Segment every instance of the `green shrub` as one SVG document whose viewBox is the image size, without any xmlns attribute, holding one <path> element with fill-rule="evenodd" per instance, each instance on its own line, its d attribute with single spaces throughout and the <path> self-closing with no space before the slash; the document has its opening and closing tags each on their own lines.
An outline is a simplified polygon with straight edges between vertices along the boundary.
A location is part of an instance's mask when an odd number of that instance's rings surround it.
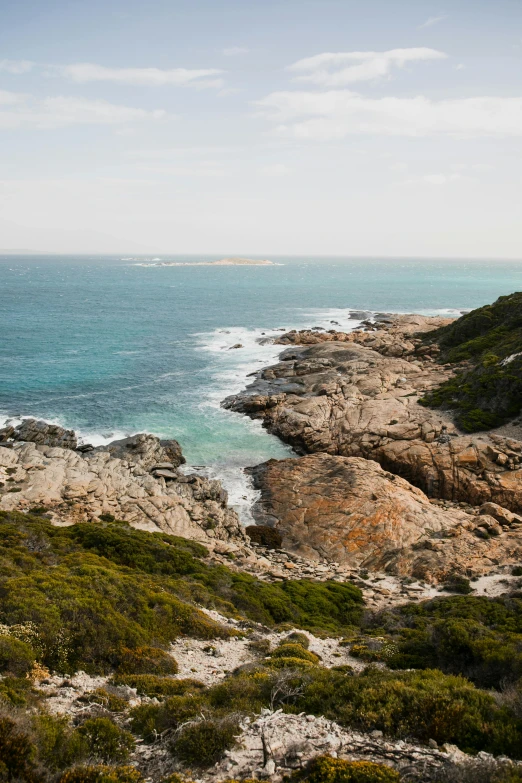
<svg viewBox="0 0 522 783">
<path fill-rule="evenodd" d="M 285 657 L 273 657 L 267 662 L 267 666 L 274 669 L 281 669 L 286 668 L 290 669 L 307 670 L 316 665 L 312 662 L 297 656 L 287 656 Z"/>
<path fill-rule="evenodd" d="M 460 575 L 452 575 L 447 581 L 444 585 L 445 590 L 462 594 L 470 594 L 473 590 L 470 583 L 469 579 L 466 578 Z"/>
<path fill-rule="evenodd" d="M 140 772 L 132 766 L 110 766 L 97 765 L 91 766 L 77 767 L 68 771 L 61 776 L 58 783 L 143 783 L 143 778 Z"/>
<path fill-rule="evenodd" d="M 297 643 L 283 643 L 276 648 L 271 654 L 271 658 L 298 658 L 311 663 L 316 664 L 319 662 L 319 656 L 303 647 Z"/>
<path fill-rule="evenodd" d="M 250 650 L 257 655 L 263 657 L 267 656 L 270 652 L 271 648 L 271 642 L 267 639 L 257 639 L 248 643 L 248 645 Z"/>
<path fill-rule="evenodd" d="M 292 643 L 301 645 L 305 649 L 309 649 L 310 642 L 308 637 L 306 634 L 298 632 L 293 632 L 287 636 L 284 643 Z"/>
<path fill-rule="evenodd" d="M 25 706 L 33 695 L 32 682 L 26 677 L 18 677 L 4 676 L 0 681 L 0 700 L 17 707 Z"/>
<path fill-rule="evenodd" d="M 310 675 L 313 681 L 306 687 L 303 697 L 297 701 L 295 709 L 321 715 L 362 731 L 380 730 L 389 735 L 399 737 L 414 737 L 424 742 L 433 739 L 440 743 L 450 742 L 467 752 L 484 750 L 517 758 L 522 755 L 522 722 L 509 709 L 499 706 L 490 694 L 479 690 L 462 677 L 448 676 L 436 671 L 389 672 L 369 668 L 362 676 L 351 677 L 335 672 L 317 668 Z"/>
<path fill-rule="evenodd" d="M 469 361 L 469 366 L 427 394 L 420 402 L 433 407 L 447 407 L 455 410 L 457 424 L 465 431 L 470 432 L 499 426 L 520 413 L 522 401 L 522 294 L 520 292 L 501 297 L 494 303 L 472 311 L 446 326 L 432 332 L 425 337 L 426 341 L 438 343 L 441 349 L 441 357 L 444 362 L 454 362 Z M 512 357 L 506 364 L 501 360 Z"/>
<path fill-rule="evenodd" d="M 118 653 L 117 672 L 124 674 L 154 674 L 163 675 L 176 674 L 178 670 L 178 665 L 174 658 L 162 649 L 146 646 L 133 649 L 124 648 Z"/>
<path fill-rule="evenodd" d="M 118 762 L 125 761 L 134 747 L 134 739 L 130 733 L 120 728 L 108 718 L 99 717 L 86 720 L 77 730 L 78 734 L 85 744 L 89 755 L 104 762 Z"/>
<path fill-rule="evenodd" d="M 78 701 L 90 704 L 99 704 L 111 712 L 123 712 L 127 706 L 126 700 L 104 688 L 99 688 L 92 692 L 88 692 L 79 697 Z"/>
<path fill-rule="evenodd" d="M 384 765 L 366 761 L 348 761 L 332 758 L 328 756 L 319 756 L 312 760 L 305 769 L 294 774 L 291 780 L 300 781 L 304 780 L 308 783 L 399 783 L 400 778 L 398 772 Z"/>
<path fill-rule="evenodd" d="M 6 635 L 0 635 L 0 673 L 9 673 L 16 676 L 20 676 L 26 674 L 31 670 L 36 658 L 35 653 L 29 645 L 13 637 Z"/>
<path fill-rule="evenodd" d="M 397 647 L 396 653 L 386 660 L 392 668 L 409 669 L 437 668 L 449 674 L 462 674 L 482 687 L 499 687 L 507 681 L 515 681 L 522 677 L 522 601 L 520 597 L 506 595 L 494 598 L 467 596 L 457 596 L 435 599 L 418 604 L 409 604 L 378 614 L 372 622 L 379 627 L 384 625 Z"/>
<path fill-rule="evenodd" d="M 512 570 L 512 575 L 517 576 L 522 576 L 522 566 L 514 566 Z"/>
<path fill-rule="evenodd" d="M 149 742 L 156 739 L 159 729 L 164 724 L 164 714 L 159 704 L 141 704 L 130 711 L 130 727 L 132 731 L 142 737 L 145 741 Z"/>
<path fill-rule="evenodd" d="M 139 695 L 153 697 L 165 697 L 177 695 L 184 695 L 190 692 L 196 692 L 204 688 L 204 684 L 194 679 L 174 679 L 145 674 L 137 674 L 135 675 L 115 675 L 111 680 L 112 684 L 118 686 L 124 685 L 136 689 Z"/>
<path fill-rule="evenodd" d="M 179 760 L 188 765 L 203 768 L 207 768 L 221 759 L 225 751 L 231 748 L 235 743 L 235 737 L 239 731 L 238 721 L 228 717 L 220 720 L 204 720 L 187 725 L 172 743 L 172 752 Z"/>
<path fill-rule="evenodd" d="M 37 768 L 36 759 L 36 748 L 29 734 L 21 729 L 16 722 L 3 714 L 0 718 L 0 781 L 22 781 L 26 783 L 39 783 L 42 777 Z"/>
<path fill-rule="evenodd" d="M 78 732 L 72 729 L 66 717 L 56 716 L 45 713 L 35 715 L 32 719 L 32 725 L 35 743 L 38 749 L 38 758 L 44 764 L 46 769 L 53 772 L 63 769 L 73 763 L 82 759 L 87 751 L 87 746 Z"/>
</svg>

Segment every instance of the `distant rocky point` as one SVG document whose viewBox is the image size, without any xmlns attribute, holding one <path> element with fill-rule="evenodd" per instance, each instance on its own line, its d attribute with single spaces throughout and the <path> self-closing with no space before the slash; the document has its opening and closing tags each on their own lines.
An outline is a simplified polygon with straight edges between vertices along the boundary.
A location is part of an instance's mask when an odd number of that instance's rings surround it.
<svg viewBox="0 0 522 783">
<path fill-rule="evenodd" d="M 206 262 L 182 262 L 160 261 L 148 264 L 138 264 L 141 266 L 260 266 L 275 265 L 271 260 L 259 260 L 235 257 L 231 257 L 229 258 L 224 258 L 216 261 Z"/>
</svg>

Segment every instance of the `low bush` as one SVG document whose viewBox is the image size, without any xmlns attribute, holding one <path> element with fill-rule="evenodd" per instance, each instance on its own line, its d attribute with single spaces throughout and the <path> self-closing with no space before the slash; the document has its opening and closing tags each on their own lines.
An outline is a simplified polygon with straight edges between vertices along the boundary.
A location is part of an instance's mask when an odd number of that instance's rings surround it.
<svg viewBox="0 0 522 783">
<path fill-rule="evenodd" d="M 31 721 L 34 741 L 38 751 L 38 758 L 48 772 L 55 772 L 83 759 L 89 750 L 78 731 L 72 728 L 67 718 L 63 716 L 57 716 L 46 713 L 35 714 Z"/>
<path fill-rule="evenodd" d="M 111 683 L 116 686 L 124 685 L 136 689 L 139 695 L 151 697 L 165 697 L 177 695 L 184 695 L 187 693 L 195 693 L 204 688 L 204 684 L 194 679 L 172 679 L 168 677 L 160 677 L 153 675 L 144 674 L 130 675 L 121 675 L 117 674 L 111 679 Z"/>
<path fill-rule="evenodd" d="M 97 765 L 89 766 L 77 767 L 66 772 L 59 779 L 58 783 L 143 783 L 143 778 L 140 772 L 132 766 L 112 766 Z"/>
<path fill-rule="evenodd" d="M 19 707 L 27 705 L 34 697 L 34 693 L 32 687 L 32 683 L 26 676 L 22 677 L 3 676 L 3 679 L 0 680 L 0 700 L 8 704 Z"/>
<path fill-rule="evenodd" d="M 507 595 L 495 598 L 460 596 L 434 599 L 420 604 L 408 604 L 391 611 L 381 612 L 369 622 L 379 628 L 384 627 L 397 646 L 396 654 L 389 657 L 386 663 L 393 668 L 404 669 L 437 668 L 449 674 L 462 674 L 482 687 L 499 687 L 507 681 L 513 682 L 522 677 L 522 599 Z"/>
<path fill-rule="evenodd" d="M 299 632 L 293 632 L 288 635 L 284 641 L 284 643 L 289 643 L 298 644 L 305 649 L 309 649 L 310 642 L 308 637 L 306 634 Z"/>
<path fill-rule="evenodd" d="M 127 701 L 119 696 L 115 693 L 105 688 L 99 688 L 94 691 L 86 693 L 82 696 L 78 698 L 78 702 L 83 702 L 89 704 L 97 704 L 103 707 L 108 711 L 117 713 L 125 711 L 127 705 Z"/>
<path fill-rule="evenodd" d="M 34 651 L 28 644 L 8 635 L 0 635 L 0 672 L 3 674 L 7 673 L 17 677 L 26 674 L 31 671 L 36 658 Z"/>
<path fill-rule="evenodd" d="M 367 761 L 348 761 L 337 759 L 327 756 L 319 756 L 312 760 L 305 769 L 292 775 L 291 781 L 306 781 L 306 783 L 400 783 L 399 773 L 387 766 Z"/>
<path fill-rule="evenodd" d="M 284 658 L 296 658 L 315 664 L 319 663 L 319 656 L 312 652 L 306 649 L 298 643 L 287 643 L 285 642 L 277 647 L 271 654 L 271 659 Z"/>
<path fill-rule="evenodd" d="M 87 750 L 87 755 L 105 762 L 121 762 L 127 759 L 135 744 L 132 734 L 120 728 L 107 717 L 88 718 L 77 730 L 79 736 L 84 743 Z"/>
<path fill-rule="evenodd" d="M 23 783 L 38 783 L 44 778 L 37 766 L 37 753 L 36 748 L 29 734 L 21 729 L 17 722 L 5 715 L 0 715 L 0 781 L 23 781 Z"/>
<path fill-rule="evenodd" d="M 316 664 L 312 662 L 297 656 L 288 656 L 286 657 L 273 657 L 267 662 L 267 666 L 274 669 L 281 669 L 285 668 L 290 669 L 307 670 Z"/>
<path fill-rule="evenodd" d="M 452 575 L 447 581 L 444 585 L 444 590 L 462 594 L 470 594 L 473 590 L 469 580 L 463 576 L 459 575 Z"/>
<path fill-rule="evenodd" d="M 226 750 L 230 749 L 235 743 L 235 738 L 239 731 L 238 720 L 228 716 L 222 719 L 208 719 L 190 724 L 183 728 L 172 744 L 172 752 L 178 759 L 189 766 L 205 768 L 219 761 Z"/>
<path fill-rule="evenodd" d="M 119 651 L 116 672 L 123 674 L 145 674 L 172 675 L 178 673 L 178 665 L 174 658 L 162 649 L 146 646 L 131 649 L 125 648 Z"/>
</svg>

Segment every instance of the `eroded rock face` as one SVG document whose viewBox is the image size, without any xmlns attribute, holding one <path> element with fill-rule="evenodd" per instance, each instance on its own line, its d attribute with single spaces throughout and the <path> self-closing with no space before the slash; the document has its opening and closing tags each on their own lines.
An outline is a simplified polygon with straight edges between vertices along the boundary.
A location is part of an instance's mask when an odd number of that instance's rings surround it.
<svg viewBox="0 0 522 783">
<path fill-rule="evenodd" d="M 477 575 L 486 573 L 499 563 L 517 563 L 522 557 L 522 524 L 503 529 L 494 517 L 484 514 L 474 515 L 455 508 L 445 509 L 431 503 L 424 493 L 401 478 L 382 469 L 377 462 L 360 458 L 315 454 L 296 459 L 272 460 L 253 469 L 256 485 L 263 495 L 254 510 L 258 522 L 274 527 L 283 537 L 282 548 L 315 561 L 324 559 L 352 567 L 384 570 L 396 575 L 412 575 L 430 582 L 442 581 L 454 573 Z"/>
<path fill-rule="evenodd" d="M 48 446 L 75 449 L 77 446 L 77 440 L 75 432 L 40 420 L 32 419 L 25 419 L 21 424 L 16 427 L 12 427 L 8 426 L 0 431 L 0 443 L 9 440 L 29 442 Z"/>
<path fill-rule="evenodd" d="M 186 462 L 179 444 L 176 440 L 159 440 L 156 436 L 141 433 L 124 439 L 114 441 L 106 446 L 95 449 L 96 452 L 108 452 L 112 457 L 139 463 L 146 469 L 150 470 L 153 466 L 165 463 L 175 469 Z"/>
<path fill-rule="evenodd" d="M 113 450 L 98 450 L 81 455 L 72 450 L 30 443 L 15 442 L 11 448 L 0 447 L 0 509 L 29 509 L 35 506 L 43 506 L 51 512 L 53 521 L 65 524 L 96 519 L 101 514 L 110 514 L 137 527 L 156 530 L 206 542 L 215 540 L 245 542 L 246 538 L 236 514 L 227 504 L 227 495 L 219 483 L 197 476 L 182 476 L 174 470 L 174 463 L 182 460 L 176 441 L 162 445 L 158 438 L 147 435 L 134 437 L 131 444 L 116 443 Z M 169 457 L 172 479 L 166 479 L 153 467 L 156 461 L 164 462 Z M 115 457 L 118 453 L 126 458 Z"/>
<path fill-rule="evenodd" d="M 223 406 L 262 420 L 265 426 L 295 448 L 300 454 L 323 452 L 345 456 L 358 456 L 378 461 L 384 468 L 405 478 L 433 497 L 470 502 L 476 505 L 492 501 L 515 512 L 522 512 L 522 443 L 484 434 L 464 436 L 457 431 L 449 415 L 423 407 L 417 402 L 428 390 L 438 385 L 453 373 L 450 367 L 436 364 L 415 334 L 441 325 L 441 319 L 424 319 L 420 316 L 401 316 L 376 331 L 349 333 L 342 342 L 329 340 L 330 334 L 290 333 L 279 339 L 299 343 L 300 335 L 306 344 L 313 337 L 314 344 L 288 349 L 282 353 L 279 363 L 260 372 L 255 382 L 242 394 L 226 399 Z"/>
<path fill-rule="evenodd" d="M 262 491 L 262 497 L 255 510 L 257 519 L 275 527 L 283 535 L 283 547 L 312 559 L 324 558 L 354 566 L 377 567 L 385 562 L 389 554 L 416 543 L 430 531 L 439 534 L 460 524 L 472 525 L 470 516 L 460 511 L 449 513 L 431 504 L 425 494 L 402 479 L 382 469 L 377 462 L 360 458 L 315 454 L 296 459 L 272 460 L 254 469 L 256 487 Z"/>
</svg>

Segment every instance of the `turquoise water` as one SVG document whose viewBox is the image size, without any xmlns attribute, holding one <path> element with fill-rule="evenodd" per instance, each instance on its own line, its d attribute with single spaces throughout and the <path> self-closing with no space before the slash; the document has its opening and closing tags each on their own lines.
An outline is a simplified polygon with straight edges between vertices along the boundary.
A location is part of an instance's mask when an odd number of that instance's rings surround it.
<svg viewBox="0 0 522 783">
<path fill-rule="evenodd" d="M 79 431 L 87 440 L 97 442 L 142 430 L 179 439 L 190 464 L 214 466 L 222 472 L 288 453 L 286 447 L 244 417 L 221 410 L 218 401 L 244 387 L 246 375 L 276 358 L 274 346 L 260 346 L 255 339 L 275 328 L 318 325 L 330 326 L 331 319 L 348 326 L 348 308 L 400 312 L 432 312 L 473 308 L 522 287 L 522 263 L 507 262 L 317 258 L 273 258 L 280 265 L 265 267 L 142 267 L 133 260 L 110 257 L 55 257 L 0 256 L 0 416 L 34 416 L 60 422 Z M 244 348 L 227 350 L 239 342 Z"/>
</svg>

